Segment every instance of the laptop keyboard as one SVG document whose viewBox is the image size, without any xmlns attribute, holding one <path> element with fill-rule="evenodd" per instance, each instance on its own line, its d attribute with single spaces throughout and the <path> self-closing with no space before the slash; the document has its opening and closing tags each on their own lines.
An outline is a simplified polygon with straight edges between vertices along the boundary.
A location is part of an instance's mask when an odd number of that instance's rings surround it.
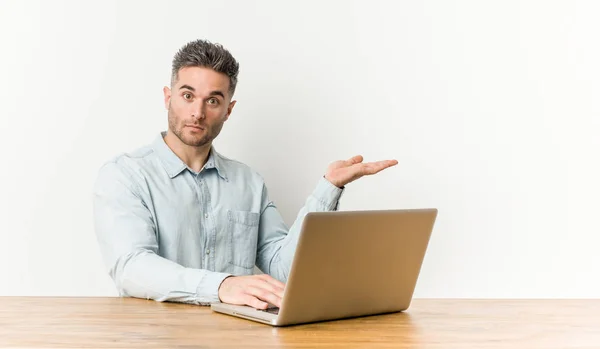
<svg viewBox="0 0 600 349">
<path fill-rule="evenodd" d="M 278 315 L 279 311 L 279 308 L 277 307 L 272 307 L 268 308 L 264 310 L 261 311 L 265 311 L 265 312 L 273 314 Z"/>
</svg>

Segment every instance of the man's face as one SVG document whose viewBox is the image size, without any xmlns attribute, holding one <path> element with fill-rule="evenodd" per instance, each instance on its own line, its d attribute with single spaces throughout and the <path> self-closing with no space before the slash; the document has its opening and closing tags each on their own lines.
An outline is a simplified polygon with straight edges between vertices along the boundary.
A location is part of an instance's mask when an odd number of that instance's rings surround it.
<svg viewBox="0 0 600 349">
<path fill-rule="evenodd" d="M 235 101 L 231 101 L 229 90 L 229 79 L 225 74 L 219 73 L 209 68 L 199 67 L 186 67 L 179 70 L 178 77 L 171 88 L 164 87 L 165 106 L 168 110 L 168 118 L 169 130 L 181 140 L 185 145 L 197 147 L 209 144 L 217 137 L 235 105 Z"/>
</svg>

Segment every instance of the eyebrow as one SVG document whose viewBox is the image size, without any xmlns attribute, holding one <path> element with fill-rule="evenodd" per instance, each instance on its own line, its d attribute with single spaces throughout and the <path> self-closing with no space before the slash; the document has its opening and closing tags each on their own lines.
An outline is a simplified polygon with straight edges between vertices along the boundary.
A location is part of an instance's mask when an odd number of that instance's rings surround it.
<svg viewBox="0 0 600 349">
<path fill-rule="evenodd" d="M 220 91 L 216 90 L 218 91 L 211 91 L 209 95 L 212 96 L 222 96 L 220 97 L 225 98 L 224 94 Z"/>
<path fill-rule="evenodd" d="M 188 85 L 184 85 L 186 84 L 182 85 L 179 89 L 181 90 L 182 89 L 187 89 L 195 92 L 195 89 L 192 87 Z"/>
<path fill-rule="evenodd" d="M 215 91 L 211 91 L 209 94 L 209 96 L 220 96 L 223 98 L 225 98 L 223 92 L 216 90 Z M 195 92 L 196 90 L 192 87 L 188 85 L 183 85 L 178 89 L 187 89 L 192 91 Z"/>
</svg>

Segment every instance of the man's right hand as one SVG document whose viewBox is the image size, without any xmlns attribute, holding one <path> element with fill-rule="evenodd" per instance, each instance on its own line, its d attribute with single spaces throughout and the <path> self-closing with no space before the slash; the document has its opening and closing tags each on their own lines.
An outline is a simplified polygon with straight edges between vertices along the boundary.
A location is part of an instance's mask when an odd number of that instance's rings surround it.
<svg viewBox="0 0 600 349">
<path fill-rule="evenodd" d="M 238 305 L 247 305 L 259 309 L 266 309 L 269 303 L 280 308 L 285 285 L 281 282 L 266 274 L 261 275 L 241 276 L 235 276 L 227 277 L 221 284 L 218 291 L 218 295 L 221 302 Z"/>
</svg>

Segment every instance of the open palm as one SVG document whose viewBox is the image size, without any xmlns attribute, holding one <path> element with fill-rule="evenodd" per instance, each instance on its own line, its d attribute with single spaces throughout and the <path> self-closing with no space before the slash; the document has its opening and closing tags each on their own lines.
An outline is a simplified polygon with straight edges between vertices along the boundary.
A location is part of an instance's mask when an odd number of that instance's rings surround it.
<svg viewBox="0 0 600 349">
<path fill-rule="evenodd" d="M 338 187 L 342 187 L 349 183 L 366 175 L 373 175 L 389 167 L 396 165 L 399 161 L 395 160 L 387 160 L 363 163 L 363 156 L 358 155 L 346 160 L 339 160 L 332 163 L 328 166 L 325 177 L 329 181 Z"/>
</svg>

